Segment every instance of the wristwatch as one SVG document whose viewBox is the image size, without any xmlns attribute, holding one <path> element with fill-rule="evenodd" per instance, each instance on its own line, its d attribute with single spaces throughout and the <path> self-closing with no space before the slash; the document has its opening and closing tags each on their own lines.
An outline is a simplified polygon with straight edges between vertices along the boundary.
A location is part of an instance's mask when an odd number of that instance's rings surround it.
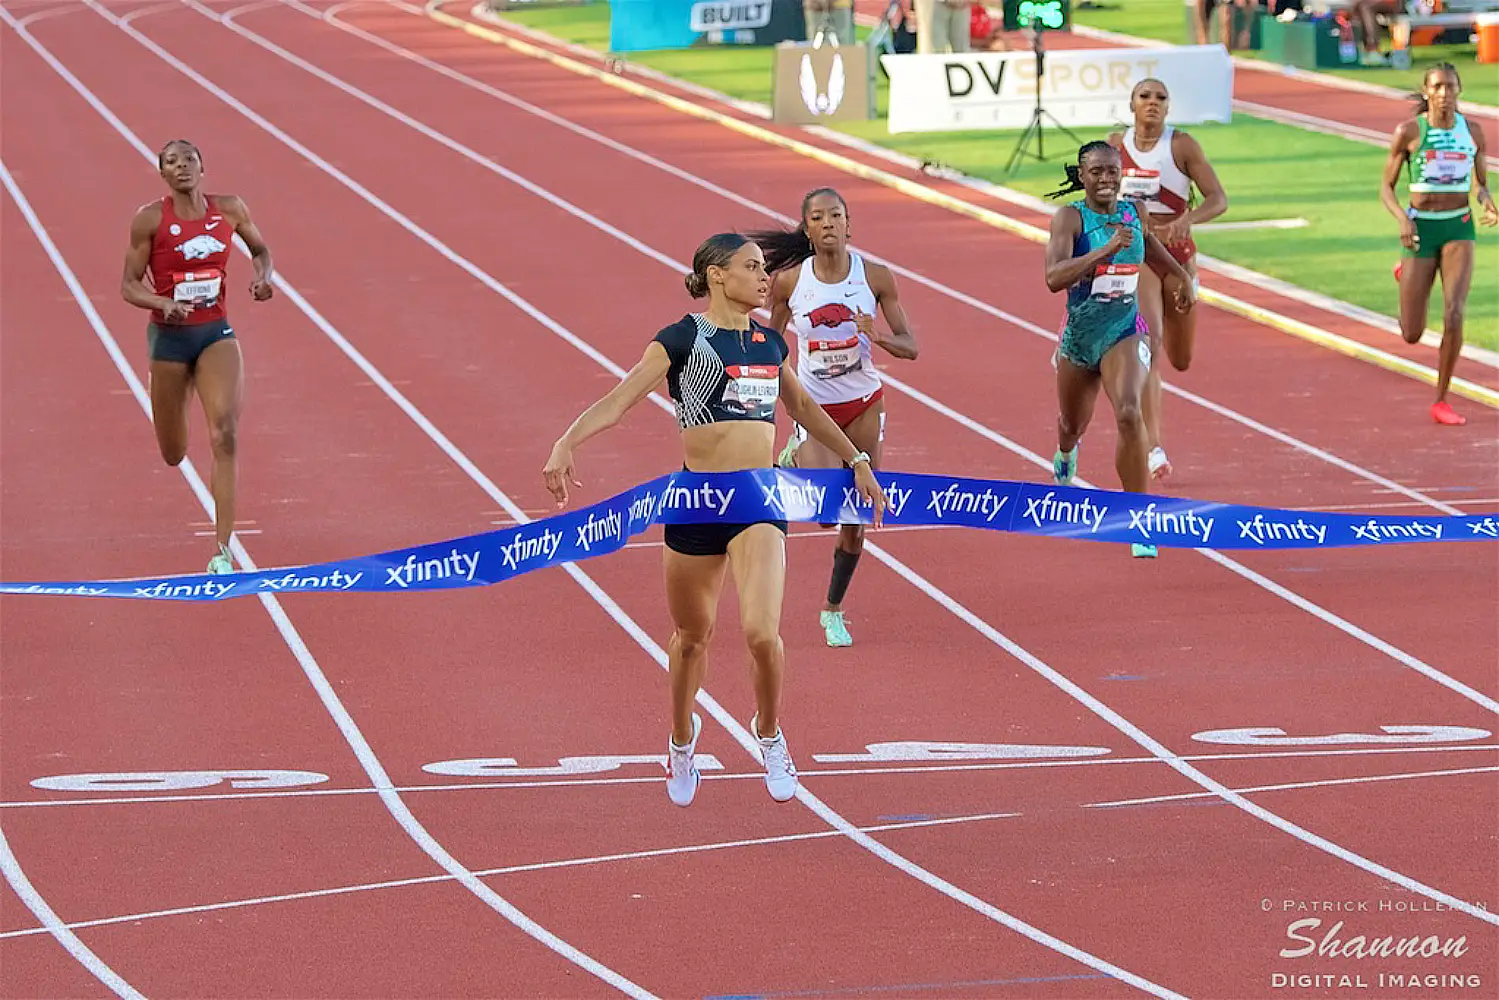
<svg viewBox="0 0 1499 1000">
<path fill-rule="evenodd" d="M 871 458 L 865 451 L 860 451 L 845 464 L 851 469 L 860 462 L 867 463 L 871 463 Z"/>
</svg>

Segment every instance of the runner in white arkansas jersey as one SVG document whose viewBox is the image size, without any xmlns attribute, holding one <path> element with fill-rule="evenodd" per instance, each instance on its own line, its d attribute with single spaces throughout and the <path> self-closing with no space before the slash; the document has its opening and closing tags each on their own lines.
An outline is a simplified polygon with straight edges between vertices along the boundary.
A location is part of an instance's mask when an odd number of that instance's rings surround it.
<svg viewBox="0 0 1499 1000">
<path fill-rule="evenodd" d="M 878 306 L 875 296 L 868 284 L 863 257 L 850 251 L 846 277 L 835 283 L 823 282 L 815 273 L 815 256 L 801 262 L 789 300 L 790 328 L 798 340 L 798 375 L 812 397 L 823 407 L 842 409 L 840 424 L 848 423 L 878 398 L 883 386 L 873 359 L 872 339 L 860 328 L 861 316 L 872 320 Z"/>
<path fill-rule="evenodd" d="M 879 468 L 885 427 L 883 386 L 873 356 L 876 345 L 898 359 L 915 359 L 918 348 L 902 307 L 893 275 L 887 268 L 850 251 L 847 204 L 835 190 L 826 187 L 809 193 L 802 202 L 801 225 L 795 230 L 751 233 L 765 254 L 767 270 L 773 274 L 770 327 L 785 336 L 789 328 L 798 341 L 798 378 L 811 396 L 856 445 L 872 457 L 872 468 Z M 863 547 L 863 525 L 850 524 L 841 526 L 827 598 L 820 617 L 828 646 L 852 645 L 841 607 Z M 776 463 L 782 467 L 835 468 L 842 463 L 797 426 Z M 882 311 L 891 332 L 882 334 L 875 327 L 876 311 Z"/>
</svg>

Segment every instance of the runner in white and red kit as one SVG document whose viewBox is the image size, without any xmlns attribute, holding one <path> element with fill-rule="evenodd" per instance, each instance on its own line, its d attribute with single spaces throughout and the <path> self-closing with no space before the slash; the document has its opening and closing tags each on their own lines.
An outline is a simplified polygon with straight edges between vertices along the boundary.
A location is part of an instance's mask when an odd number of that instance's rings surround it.
<svg viewBox="0 0 1499 1000">
<path fill-rule="evenodd" d="M 1110 134 L 1107 141 L 1120 150 L 1123 170 L 1118 198 L 1136 201 L 1148 228 L 1192 278 L 1194 299 L 1197 291 L 1196 247 L 1190 228 L 1221 216 L 1229 206 L 1226 193 L 1197 139 L 1165 123 L 1169 112 L 1169 94 L 1163 82 L 1150 77 L 1135 84 L 1129 101 L 1135 120 L 1127 130 Z M 1139 312 L 1149 328 L 1154 358 L 1165 356 L 1178 371 L 1188 371 L 1193 355 L 1198 310 L 1177 311 L 1164 309 L 1164 303 L 1176 297 L 1179 279 L 1155 263 L 1140 274 Z M 1161 378 L 1158 364 L 1152 364 L 1142 401 L 1149 448 L 1148 468 L 1153 478 L 1164 479 L 1172 470 L 1161 440 Z M 1192 189 L 1194 184 L 1203 197 L 1194 205 Z"/>
<path fill-rule="evenodd" d="M 798 340 L 798 377 L 810 395 L 860 449 L 872 456 L 874 469 L 880 467 L 885 420 L 882 380 L 876 367 L 873 348 L 878 346 L 896 358 L 915 359 L 919 350 L 900 301 L 894 277 L 886 266 L 872 263 L 850 249 L 847 202 L 834 189 L 824 188 L 810 192 L 803 200 L 800 227 L 789 231 L 765 231 L 749 234 L 763 249 L 768 270 L 774 275 L 770 326 L 784 336 L 789 328 Z M 852 645 L 841 606 L 863 548 L 863 525 L 846 523 L 839 531 L 827 599 L 819 617 L 829 646 Z M 841 465 L 837 456 L 813 440 L 798 425 L 776 463 L 782 467 L 827 468 Z M 875 327 L 875 311 L 882 310 L 891 332 L 882 334 Z"/>
</svg>

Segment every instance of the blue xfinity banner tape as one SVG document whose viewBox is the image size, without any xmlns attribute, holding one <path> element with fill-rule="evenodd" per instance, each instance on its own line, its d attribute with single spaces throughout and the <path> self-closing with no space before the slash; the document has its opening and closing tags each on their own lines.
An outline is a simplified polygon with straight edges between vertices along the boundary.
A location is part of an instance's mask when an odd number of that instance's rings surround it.
<svg viewBox="0 0 1499 1000">
<path fill-rule="evenodd" d="M 629 539 L 657 523 L 740 523 L 770 520 L 822 523 L 869 523 L 873 508 L 858 496 L 849 471 L 766 469 L 714 474 L 676 471 L 596 504 L 510 528 L 346 560 L 256 572 L 108 581 L 0 584 L 0 593 L 195 601 L 211 601 L 263 593 L 428 591 L 492 585 L 537 570 L 619 551 Z M 876 473 L 889 500 L 886 525 L 946 525 L 1113 543 L 1146 543 L 1166 547 L 1264 550 L 1386 545 L 1417 542 L 1499 541 L 1499 514 L 1463 516 L 1375 516 L 1272 509 L 1045 484 L 885 472 Z"/>
</svg>

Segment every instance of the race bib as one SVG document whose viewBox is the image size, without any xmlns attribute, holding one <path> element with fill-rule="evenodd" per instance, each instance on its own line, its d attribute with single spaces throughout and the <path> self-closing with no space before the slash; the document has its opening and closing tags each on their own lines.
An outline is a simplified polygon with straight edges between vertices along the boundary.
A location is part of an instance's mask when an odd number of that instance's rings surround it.
<svg viewBox="0 0 1499 1000">
<path fill-rule="evenodd" d="M 1090 289 L 1090 295 L 1095 298 L 1118 298 L 1136 295 L 1138 280 L 1138 266 L 1131 264 L 1111 264 L 1099 266 L 1096 270 Z"/>
<path fill-rule="evenodd" d="M 1148 199 L 1155 197 L 1160 192 L 1160 175 L 1159 171 L 1136 168 L 1124 168 L 1120 185 L 1120 196 L 1125 198 Z"/>
<path fill-rule="evenodd" d="M 1423 177 L 1428 183 L 1447 184 L 1454 184 L 1466 181 L 1471 171 L 1472 159 L 1466 152 L 1447 150 L 1428 150 L 1425 154 Z"/>
<path fill-rule="evenodd" d="M 723 393 L 723 404 L 754 416 L 764 416 L 773 413 L 779 394 L 779 369 L 775 366 L 759 365 L 727 366 L 728 381 Z"/>
<path fill-rule="evenodd" d="M 844 341 L 808 341 L 807 345 L 810 374 L 819 379 L 831 379 L 862 369 L 862 363 L 860 343 L 858 336 Z"/>
<path fill-rule="evenodd" d="M 216 270 L 193 272 L 177 272 L 173 274 L 173 297 L 175 301 L 189 303 L 198 308 L 212 307 L 219 299 L 223 277 L 222 273 Z"/>
</svg>

